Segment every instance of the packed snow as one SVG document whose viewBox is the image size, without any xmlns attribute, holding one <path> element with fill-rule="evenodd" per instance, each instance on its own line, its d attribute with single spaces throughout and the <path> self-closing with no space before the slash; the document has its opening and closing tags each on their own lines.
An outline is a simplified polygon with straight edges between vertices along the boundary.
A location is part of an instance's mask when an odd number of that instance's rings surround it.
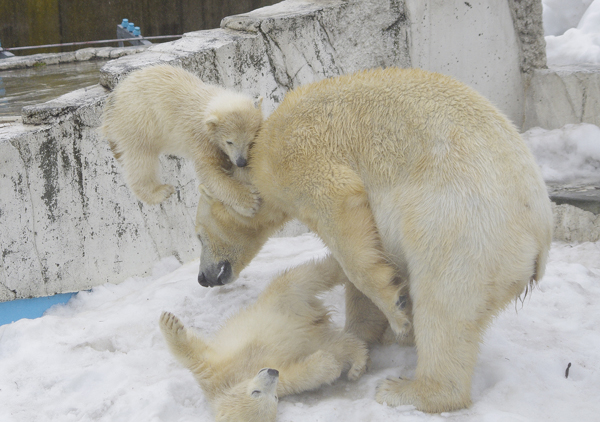
<svg viewBox="0 0 600 422">
<path fill-rule="evenodd" d="M 173 258 L 158 262 L 152 277 L 132 278 L 118 285 L 107 284 L 78 294 L 68 304 L 52 307 L 43 318 L 19 321 L 0 328 L 0 420 L 25 422 L 64 421 L 213 421 L 214 417 L 202 392 L 190 373 L 179 365 L 169 353 L 158 328 L 158 319 L 162 311 L 170 311 L 205 335 L 212 335 L 229 315 L 253 302 L 271 279 L 280 271 L 325 254 L 327 250 L 316 236 L 307 234 L 296 237 L 271 239 L 234 284 L 209 290 L 197 284 L 198 261 L 181 265 Z M 340 380 L 319 390 L 282 398 L 279 404 L 278 421 L 435 421 L 594 421 L 600 414 L 600 310 L 600 246 L 599 242 L 574 245 L 554 243 L 546 275 L 539 287 L 521 301 L 516 301 L 498 317 L 485 336 L 473 380 L 472 394 L 474 403 L 471 408 L 439 415 L 424 414 L 409 406 L 393 408 L 375 403 L 374 396 L 377 383 L 388 376 L 411 376 L 416 366 L 416 349 L 396 345 L 376 346 L 371 354 L 372 364 L 368 373 L 356 382 Z M 326 296 L 326 303 L 334 309 L 334 321 L 342 327 L 344 316 L 343 290 L 340 286 Z M 567 378 L 565 372 L 569 362 L 571 366 Z"/>
<path fill-rule="evenodd" d="M 543 6 L 543 16 L 548 66 L 564 66 L 569 65 L 573 66 L 600 65 L 600 0 L 542 0 Z"/>
</svg>

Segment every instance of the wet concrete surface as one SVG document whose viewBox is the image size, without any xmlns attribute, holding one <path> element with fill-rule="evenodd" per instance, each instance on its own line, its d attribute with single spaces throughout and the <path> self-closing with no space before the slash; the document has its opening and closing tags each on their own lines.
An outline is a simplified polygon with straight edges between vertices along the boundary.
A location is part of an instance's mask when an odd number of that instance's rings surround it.
<svg viewBox="0 0 600 422">
<path fill-rule="evenodd" d="M 51 100 L 69 92 L 98 83 L 100 74 L 99 70 L 108 60 L 92 60 L 88 61 L 40 66 L 31 68 L 0 71 L 0 117 L 7 116 L 20 116 L 22 107 L 41 103 Z"/>
<path fill-rule="evenodd" d="M 551 200 L 558 205 L 564 204 L 568 204 L 590 212 L 596 215 L 600 215 L 600 183 L 596 184 L 572 185 L 548 184 L 548 191 Z"/>
</svg>

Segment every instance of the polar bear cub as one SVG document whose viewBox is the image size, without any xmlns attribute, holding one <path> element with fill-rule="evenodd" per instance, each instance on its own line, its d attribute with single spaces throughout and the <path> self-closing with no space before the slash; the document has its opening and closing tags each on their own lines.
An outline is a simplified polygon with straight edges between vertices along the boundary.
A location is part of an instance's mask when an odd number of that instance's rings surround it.
<svg viewBox="0 0 600 422">
<path fill-rule="evenodd" d="M 243 167 L 247 165 L 249 148 L 263 120 L 260 107 L 262 98 L 255 102 L 247 95 L 204 83 L 193 74 L 181 68 L 168 65 L 156 65 L 133 72 L 122 81 L 108 97 L 104 109 L 101 131 L 108 140 L 115 157 L 120 161 L 127 183 L 139 199 L 150 204 L 160 203 L 174 192 L 174 187 L 160 182 L 158 173 L 159 154 L 170 154 L 188 158 L 193 161 L 198 179 L 215 195 L 244 215 L 252 216 L 259 206 L 258 194 L 249 187 L 233 179 L 229 173 L 233 165 Z"/>
<path fill-rule="evenodd" d="M 277 277 L 260 296 L 256 303 L 229 319 L 212 340 L 205 340 L 192 330 L 184 326 L 176 316 L 166 312 L 160 317 L 160 328 L 174 356 L 192 372 L 212 405 L 218 422 L 267 422 L 275 420 L 278 397 L 313 389 L 336 380 L 347 367 L 349 380 L 357 380 L 366 370 L 368 355 L 366 344 L 350 333 L 337 330 L 330 320 L 329 312 L 317 295 L 348 279 L 335 259 L 328 257 L 321 261 L 308 263 L 290 270 Z"/>
</svg>

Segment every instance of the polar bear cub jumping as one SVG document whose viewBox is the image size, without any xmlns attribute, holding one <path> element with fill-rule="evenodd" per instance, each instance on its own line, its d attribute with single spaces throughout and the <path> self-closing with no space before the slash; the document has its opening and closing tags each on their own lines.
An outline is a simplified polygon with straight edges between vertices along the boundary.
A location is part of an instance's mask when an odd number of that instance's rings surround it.
<svg viewBox="0 0 600 422">
<path fill-rule="evenodd" d="M 349 380 L 357 380 L 366 370 L 368 355 L 366 344 L 350 333 L 336 330 L 330 320 L 328 310 L 316 295 L 346 281 L 346 276 L 335 259 L 329 257 L 324 260 L 295 267 L 276 278 L 260 296 L 255 304 L 229 319 L 212 340 L 204 340 L 192 330 L 183 326 L 178 318 L 166 312 L 160 317 L 160 327 L 171 351 L 179 361 L 193 373 L 213 407 L 218 422 L 271 422 L 275 420 L 278 397 L 313 389 L 336 380 L 347 367 Z"/>
<path fill-rule="evenodd" d="M 249 148 L 262 122 L 261 99 L 255 104 L 252 98 L 243 94 L 204 83 L 193 74 L 181 68 L 167 65 L 156 65 L 133 72 L 122 81 L 108 97 L 105 105 L 101 130 L 108 139 L 113 153 L 123 167 L 127 183 L 139 199 L 150 204 L 160 203 L 174 192 L 174 187 L 160 182 L 157 172 L 159 154 L 171 154 L 189 158 L 193 161 L 198 179 L 216 196 L 242 214 L 248 216 L 254 215 L 259 205 L 259 194 L 229 176 L 232 165 L 243 167 L 247 165 Z"/>
</svg>

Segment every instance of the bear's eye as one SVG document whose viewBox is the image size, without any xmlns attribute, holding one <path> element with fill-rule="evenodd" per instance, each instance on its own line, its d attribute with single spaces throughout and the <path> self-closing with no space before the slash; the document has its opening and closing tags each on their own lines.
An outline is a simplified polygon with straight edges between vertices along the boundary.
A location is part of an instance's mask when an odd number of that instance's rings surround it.
<svg viewBox="0 0 600 422">
<path fill-rule="evenodd" d="M 233 145 L 233 142 L 229 141 L 227 141 L 225 142 L 229 145 Z"/>
<path fill-rule="evenodd" d="M 250 394 L 253 396 L 257 396 L 262 392 L 259 390 L 255 390 Z"/>
</svg>

